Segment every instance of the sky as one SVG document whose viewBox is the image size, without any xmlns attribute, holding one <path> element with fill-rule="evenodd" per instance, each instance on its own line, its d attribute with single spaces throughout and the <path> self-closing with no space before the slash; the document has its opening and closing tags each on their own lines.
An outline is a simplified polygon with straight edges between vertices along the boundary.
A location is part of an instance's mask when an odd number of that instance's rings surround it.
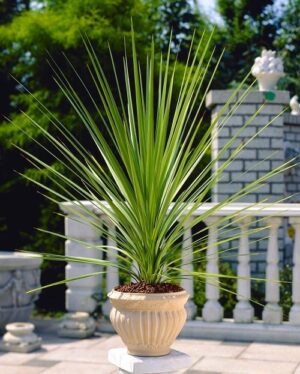
<svg viewBox="0 0 300 374">
<path fill-rule="evenodd" d="M 213 9 L 215 6 L 215 0 L 197 0 L 199 4 L 201 10 L 201 7 L 206 13 L 210 13 Z"/>
<path fill-rule="evenodd" d="M 201 11 L 202 9 L 206 14 L 211 16 L 213 20 L 217 21 L 218 22 L 222 22 L 220 17 L 216 11 L 215 10 L 216 4 L 216 0 L 197 0 L 198 3 Z M 287 0 L 275 0 L 275 7 L 276 5 L 279 10 L 281 4 L 283 4 L 287 3 Z"/>
<path fill-rule="evenodd" d="M 199 5 L 200 10 L 203 10 L 206 14 L 211 16 L 213 19 L 214 20 L 220 20 L 220 18 L 216 11 L 215 12 L 216 1 L 214 0 L 197 0 Z"/>
</svg>

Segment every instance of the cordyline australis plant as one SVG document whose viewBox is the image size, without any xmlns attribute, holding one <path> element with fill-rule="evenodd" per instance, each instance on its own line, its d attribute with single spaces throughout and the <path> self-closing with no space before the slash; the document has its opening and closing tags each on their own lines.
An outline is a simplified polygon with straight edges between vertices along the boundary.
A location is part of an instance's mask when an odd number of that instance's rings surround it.
<svg viewBox="0 0 300 374">
<path fill-rule="evenodd" d="M 104 272 L 111 266 L 116 267 L 137 282 L 156 284 L 165 282 L 176 283 L 179 278 L 190 276 L 199 277 L 203 279 L 219 277 L 221 281 L 226 275 L 183 270 L 181 266 L 181 241 L 184 231 L 204 221 L 218 210 L 260 187 L 269 178 L 291 167 L 291 163 L 282 165 L 246 186 L 226 200 L 211 206 L 205 213 L 195 216 L 196 209 L 206 201 L 208 193 L 221 176 L 223 171 L 257 134 L 240 145 L 217 170 L 215 164 L 253 119 L 262 107 L 236 133 L 213 160 L 199 170 L 199 166 L 210 149 L 215 127 L 222 128 L 249 92 L 251 85 L 237 102 L 233 102 L 244 81 L 235 91 L 214 120 L 207 128 L 200 140 L 195 141 L 196 135 L 203 124 L 200 113 L 221 57 L 214 66 L 211 76 L 207 76 L 212 60 L 211 45 L 212 35 L 207 37 L 203 35 L 199 43 L 193 42 L 183 72 L 178 73 L 176 63 L 171 63 L 170 47 L 166 56 L 157 58 L 152 41 L 144 73 L 141 68 L 137 57 L 134 33 L 132 29 L 131 58 L 125 53 L 122 72 L 117 71 L 111 53 L 111 59 L 114 75 L 113 83 L 108 82 L 95 51 L 87 38 L 83 37 L 90 61 L 88 68 L 94 85 L 93 90 L 97 93 L 93 94 L 74 68 L 75 77 L 88 96 L 90 103 L 85 104 L 61 69 L 53 61 L 54 79 L 78 116 L 80 121 L 93 141 L 96 151 L 91 154 L 72 133 L 65 124 L 61 122 L 38 101 L 41 114 L 46 115 L 51 122 L 50 130 L 46 130 L 33 119 L 27 118 L 44 136 L 49 146 L 32 139 L 56 161 L 60 162 L 68 172 L 68 176 L 24 149 L 22 151 L 35 167 L 47 169 L 52 187 L 25 175 L 30 180 L 47 191 L 49 199 L 56 202 L 73 201 L 74 205 L 68 209 L 77 216 L 78 221 L 93 225 L 103 235 L 112 239 L 117 246 L 97 245 L 100 251 L 115 251 L 117 258 L 123 260 L 116 263 L 105 260 L 86 258 L 90 245 L 79 240 L 51 232 L 55 235 L 82 243 L 87 246 L 81 257 L 65 256 L 43 253 L 44 258 L 50 260 L 76 262 L 99 265 L 99 272 L 79 276 L 53 285 L 89 277 Z M 95 213 L 85 207 L 81 200 L 89 200 L 105 214 L 117 230 L 107 230 Z M 196 240 L 194 253 L 207 250 L 207 231 L 200 229 L 201 239 Z M 231 216 L 221 217 L 209 227 L 220 225 L 230 218 L 232 224 L 242 218 L 234 212 Z M 238 238 L 241 234 L 234 234 L 222 239 L 222 243 Z M 179 92 L 174 92 L 174 79 L 181 80 Z M 222 232 L 228 234 L 231 229 L 229 223 L 222 226 Z M 51 126 L 59 133 L 59 139 L 51 135 Z M 252 233 L 264 229 L 255 227 L 246 233 Z M 97 119 L 91 113 L 87 107 L 92 107 Z M 122 91 L 121 81 L 125 83 L 125 92 Z M 198 175 L 190 181 L 196 170 Z M 114 97 L 112 86 L 117 93 Z M 267 123 L 259 132 L 266 129 Z"/>
</svg>

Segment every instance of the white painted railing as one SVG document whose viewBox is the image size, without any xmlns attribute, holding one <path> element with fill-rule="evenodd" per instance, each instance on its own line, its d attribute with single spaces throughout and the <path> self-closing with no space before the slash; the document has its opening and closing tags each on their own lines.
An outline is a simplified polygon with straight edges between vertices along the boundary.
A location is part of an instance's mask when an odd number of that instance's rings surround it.
<svg viewBox="0 0 300 374">
<path fill-rule="evenodd" d="M 279 285 L 279 263 L 278 230 L 284 218 L 288 218 L 289 224 L 294 228 L 295 232 L 293 263 L 292 306 L 289 316 L 289 324 L 300 325 L 300 204 L 259 204 L 235 203 L 222 208 L 214 212 L 214 215 L 205 219 L 205 223 L 210 228 L 208 233 L 207 264 L 207 273 L 219 273 L 218 248 L 217 244 L 222 225 L 226 224 L 226 218 L 234 217 L 232 224 L 240 231 L 237 260 L 237 273 L 240 278 L 237 281 L 237 303 L 233 311 L 234 322 L 247 324 L 253 322 L 254 316 L 253 307 L 250 302 L 251 294 L 250 266 L 252 258 L 250 252 L 249 239 L 249 233 L 257 220 L 263 221 L 263 225 L 268 227 L 263 236 L 267 236 L 268 243 L 266 257 L 266 278 L 270 279 L 266 284 L 265 300 L 266 304 L 263 313 L 263 324 L 278 325 L 282 323 L 282 310 L 280 306 Z M 105 280 L 100 276 L 73 282 L 68 284 L 66 307 L 68 311 L 86 311 L 90 312 L 95 308 L 96 303 L 91 296 L 100 288 L 101 281 L 107 292 L 119 283 L 119 276 L 115 268 L 109 268 Z M 61 209 L 66 215 L 66 234 L 74 238 L 90 243 L 88 248 L 71 240 L 66 240 L 66 254 L 70 255 L 103 258 L 101 250 L 93 248 L 93 244 L 101 244 L 101 239 L 92 225 L 79 223 L 76 214 L 74 203 L 61 203 Z M 220 294 L 218 278 L 211 277 L 206 280 L 206 302 L 202 311 L 202 320 L 207 323 L 221 322 L 223 318 L 223 309 L 219 301 Z M 190 263 L 193 256 L 193 250 L 191 246 L 192 234 L 187 229 L 183 239 L 182 268 L 190 272 L 194 268 Z M 66 268 L 66 277 L 71 277 L 99 270 L 95 266 L 69 263 Z M 187 278 L 182 281 L 182 285 L 189 293 L 191 297 L 187 307 L 190 320 L 194 317 L 196 309 L 193 300 L 194 293 L 193 278 Z M 116 230 L 109 220 L 92 202 L 83 202 L 85 209 L 92 210 L 103 224 L 110 230 Z M 193 215 L 201 215 L 214 207 L 216 203 L 204 203 Z M 112 262 L 117 261 L 114 251 L 108 251 L 107 256 Z M 107 301 L 103 308 L 103 313 L 107 316 L 110 310 L 110 305 Z M 114 247 L 117 243 L 108 243 Z"/>
</svg>

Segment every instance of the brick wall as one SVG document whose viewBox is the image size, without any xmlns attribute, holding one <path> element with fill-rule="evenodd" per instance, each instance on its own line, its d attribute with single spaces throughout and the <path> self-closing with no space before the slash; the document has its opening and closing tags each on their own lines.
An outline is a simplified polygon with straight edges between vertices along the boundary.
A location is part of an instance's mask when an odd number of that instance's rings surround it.
<svg viewBox="0 0 300 374">
<path fill-rule="evenodd" d="M 300 116 L 297 116 L 289 114 L 284 114 L 284 153 L 285 161 L 295 157 L 299 157 L 300 153 Z M 285 192 L 286 196 L 290 196 L 289 201 L 290 202 L 300 203 L 300 166 L 297 166 L 285 172 L 284 176 L 284 180 Z M 286 223 L 285 245 L 284 249 L 283 258 L 284 263 L 292 264 L 293 246 L 293 232 Z M 295 161 L 299 163 L 299 159 Z"/>
<path fill-rule="evenodd" d="M 218 153 L 233 136 L 248 122 L 256 111 L 260 109 L 259 114 L 250 122 L 215 165 L 215 169 L 219 168 L 240 143 L 245 144 L 253 135 L 257 134 L 253 140 L 240 152 L 226 169 L 212 192 L 212 201 L 222 201 L 250 183 L 256 180 L 285 161 L 284 142 L 286 134 L 284 130 L 284 114 L 275 119 L 289 102 L 289 91 L 276 91 L 273 100 L 267 100 L 263 92 L 251 91 L 225 123 L 226 114 L 235 104 L 244 92 L 237 94 L 226 112 L 218 118 L 224 105 L 234 92 L 230 90 L 209 91 L 206 101 L 206 106 L 212 110 L 212 121 L 216 121 L 212 145 L 212 157 L 215 158 Z M 259 189 L 235 201 L 238 202 L 259 202 L 265 199 L 269 202 L 279 200 L 286 196 L 285 177 L 282 173 L 270 178 L 267 183 L 263 183 Z M 263 275 L 265 266 L 265 252 L 267 245 L 267 240 L 251 243 L 251 251 L 260 253 L 251 259 L 252 272 L 256 275 Z M 287 227 L 284 222 L 279 233 L 279 240 L 281 263 L 284 258 L 283 247 L 284 231 Z M 238 246 L 237 242 L 222 246 L 225 250 L 228 246 Z M 260 239 L 262 235 L 267 236 L 268 232 L 257 234 L 255 238 Z M 236 257 L 230 260 L 234 268 L 236 265 Z M 300 125 L 297 134 L 300 140 Z M 263 127 L 272 121 L 262 132 Z M 299 174 L 299 188 L 300 186 L 300 172 Z M 264 106 L 261 111 L 262 103 Z M 251 239 L 255 239 L 252 235 Z"/>
<path fill-rule="evenodd" d="M 284 151 L 285 159 L 287 160 L 294 157 L 299 157 L 300 153 L 300 116 L 290 115 L 292 114 L 284 114 Z M 285 173 L 284 177 L 285 187 L 285 191 L 288 196 L 293 195 L 289 201 L 300 203 L 300 166 L 293 168 Z M 299 160 L 296 161 L 299 162 Z"/>
</svg>

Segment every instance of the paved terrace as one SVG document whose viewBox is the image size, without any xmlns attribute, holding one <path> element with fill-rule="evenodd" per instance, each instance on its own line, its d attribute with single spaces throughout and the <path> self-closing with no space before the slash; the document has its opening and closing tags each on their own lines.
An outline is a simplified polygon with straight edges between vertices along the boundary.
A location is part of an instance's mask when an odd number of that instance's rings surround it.
<svg viewBox="0 0 300 374">
<path fill-rule="evenodd" d="M 118 335 L 100 334 L 92 338 L 83 340 L 75 340 L 58 338 L 56 332 L 57 321 L 34 321 L 37 333 L 43 338 L 43 346 L 41 350 L 27 354 L 0 352 L 0 374 L 7 374 L 100 374 L 110 374 L 117 373 L 116 368 L 107 362 L 107 353 L 110 348 L 122 347 L 123 345 Z M 190 355 L 193 363 L 191 367 L 186 370 L 176 372 L 180 374 L 215 374 L 219 373 L 258 374 L 300 374 L 300 345 L 287 345 L 204 340 L 178 339 L 173 347 Z"/>
</svg>

